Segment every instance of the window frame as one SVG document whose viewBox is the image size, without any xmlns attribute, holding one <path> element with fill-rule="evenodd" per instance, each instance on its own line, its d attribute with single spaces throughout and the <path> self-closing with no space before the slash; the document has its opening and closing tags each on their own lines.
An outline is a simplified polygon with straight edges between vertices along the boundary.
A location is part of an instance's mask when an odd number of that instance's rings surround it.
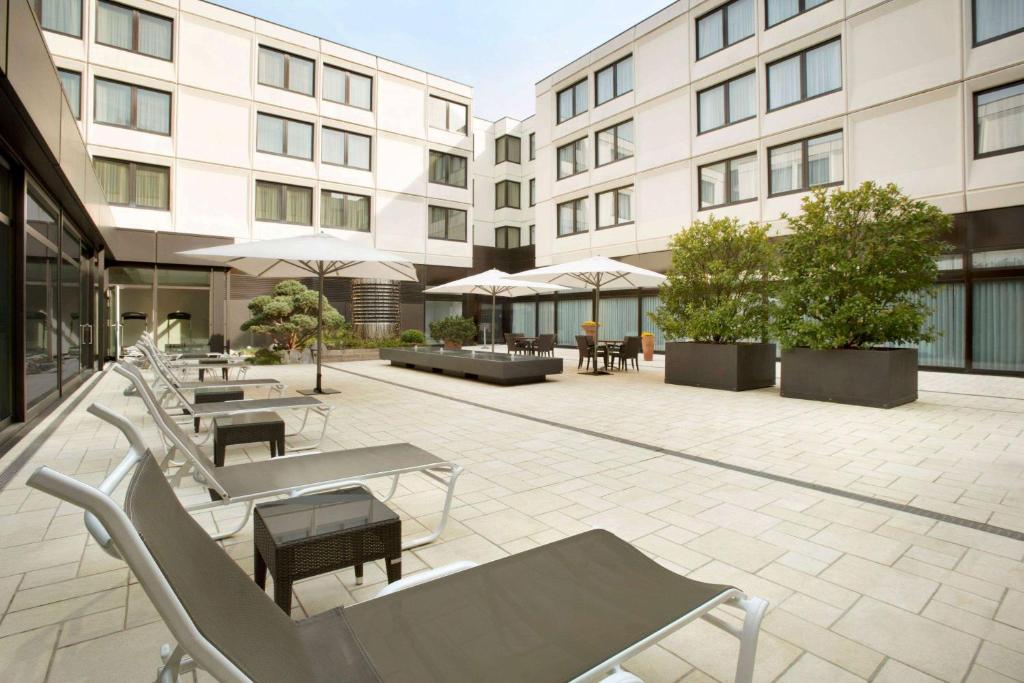
<svg viewBox="0 0 1024 683">
<path fill-rule="evenodd" d="M 732 43 L 728 42 L 728 8 L 741 0 L 730 0 L 696 17 L 694 21 L 694 26 L 695 62 L 698 62 L 755 36 L 757 32 L 756 29 L 756 6 L 755 9 L 755 24 L 754 29 L 751 34 Z M 722 47 L 719 48 L 702 56 L 700 54 L 699 22 L 720 11 L 723 13 L 722 24 Z"/>
<path fill-rule="evenodd" d="M 581 152 L 576 149 L 576 145 L 581 142 L 586 142 L 588 136 L 584 136 L 559 146 L 556 150 L 556 180 L 560 181 L 566 179 L 573 177 L 588 171 L 589 169 L 586 164 L 586 152 L 585 147 Z M 560 151 L 569 146 L 573 146 L 573 163 L 574 173 L 567 175 L 561 175 L 560 162 Z M 582 170 L 575 170 L 581 157 L 584 162 Z"/>
<path fill-rule="evenodd" d="M 535 161 L 536 156 L 535 133 L 532 132 L 528 134 L 528 161 Z"/>
<path fill-rule="evenodd" d="M 635 184 L 630 184 L 621 186 L 595 193 L 595 231 L 615 228 L 629 225 L 635 223 L 635 218 L 631 217 L 628 221 L 619 221 L 618 193 L 625 189 L 633 189 L 635 192 Z M 600 196 L 609 194 L 613 195 L 615 223 L 604 226 L 600 226 Z M 632 199 L 631 200 L 631 209 L 633 208 Z"/>
<path fill-rule="evenodd" d="M 588 233 L 590 230 L 588 226 L 583 229 L 578 228 L 576 219 L 578 212 L 576 204 L 587 200 L 588 194 L 556 204 L 556 238 L 563 238 Z M 562 233 L 560 229 L 559 214 L 562 207 L 569 204 L 573 205 L 573 232 Z"/>
<path fill-rule="evenodd" d="M 373 136 L 326 125 L 321 125 L 321 140 L 320 161 L 324 164 L 337 167 L 350 168 L 356 170 L 369 171 L 373 171 Z M 340 133 L 346 136 L 354 136 L 366 138 L 369 144 L 368 162 L 366 167 L 363 167 L 347 163 L 349 158 L 349 148 L 347 138 L 345 141 L 344 149 L 345 163 L 338 163 L 327 160 L 323 150 L 323 137 L 324 131 L 328 131 Z"/>
<path fill-rule="evenodd" d="M 594 105 L 595 109 L 600 106 L 620 97 L 628 94 L 634 91 L 635 87 L 635 72 L 633 80 L 634 85 L 630 89 L 622 93 L 618 93 L 617 65 L 624 61 L 633 59 L 633 52 L 626 55 L 599 69 L 594 72 L 594 81 L 595 85 L 594 92 Z M 610 69 L 612 70 L 612 86 L 613 96 L 602 102 L 598 102 L 598 79 L 599 75 Z"/>
<path fill-rule="evenodd" d="M 619 142 L 617 131 L 619 127 L 628 123 L 632 124 L 634 121 L 633 117 L 606 127 L 595 132 L 594 137 L 594 146 L 595 150 L 594 155 L 595 164 L 594 169 L 635 157 L 635 153 L 621 158 L 618 156 Z M 602 164 L 599 161 L 599 148 L 598 139 L 601 134 L 611 130 L 615 130 L 613 150 L 613 159 Z"/>
<path fill-rule="evenodd" d="M 432 128 L 436 130 L 442 130 L 457 134 L 468 135 L 470 128 L 470 120 L 469 105 L 452 100 L 433 94 L 428 94 L 428 97 L 447 103 L 445 114 L 446 124 L 446 128 L 436 128 L 430 124 L 429 103 L 428 99 L 428 105 L 427 120 L 428 128 Z M 451 105 L 455 105 L 461 107 L 465 110 L 465 119 L 464 130 L 452 130 L 450 127 L 450 117 Z"/>
<path fill-rule="evenodd" d="M 372 200 L 371 196 L 339 190 L 334 190 L 326 188 L 321 188 L 321 202 L 320 227 L 324 228 L 371 234 L 373 225 Z M 354 228 L 340 226 L 326 225 L 323 220 L 324 194 L 339 194 L 348 197 L 355 197 L 367 200 L 368 227 L 365 230 Z"/>
<path fill-rule="evenodd" d="M 173 137 L 173 119 L 174 93 L 114 79 L 94 75 L 93 122 L 97 125 L 108 126 L 125 130 L 130 130 L 142 133 L 169 137 Z M 105 122 L 98 119 L 98 103 L 99 99 L 96 95 L 96 88 L 99 81 L 125 86 L 131 88 L 131 99 L 130 124 L 126 126 L 120 124 Z M 137 119 L 137 93 L 139 89 L 146 90 L 168 96 L 168 133 L 138 128 Z"/>
<path fill-rule="evenodd" d="M 994 36 L 981 41 L 977 41 L 977 0 L 971 0 L 971 29 L 972 49 L 981 46 L 1024 32 L 1024 27 L 1018 28 L 1011 31 Z"/>
<path fill-rule="evenodd" d="M 110 0 L 97 0 L 94 19 L 96 28 L 99 26 L 99 15 L 100 7 L 103 3 L 132 11 L 132 48 L 127 48 L 100 41 L 98 33 L 94 28 L 94 42 L 99 45 L 169 62 L 174 62 L 175 54 L 175 18 Z M 139 34 L 140 18 L 142 14 L 169 22 L 171 31 L 170 40 L 170 57 L 163 57 L 139 51 Z"/>
<path fill-rule="evenodd" d="M 1020 85 L 1024 85 L 1024 78 L 1019 80 L 1006 83 L 981 90 L 972 92 L 973 122 L 973 158 L 977 160 L 1005 154 L 1009 154 L 1024 151 L 1024 144 L 1015 147 L 996 150 L 979 154 L 980 128 L 978 116 L 978 96 L 986 94 L 998 90 Z"/>
<path fill-rule="evenodd" d="M 369 107 L 365 108 L 358 105 L 352 104 L 348 101 L 339 101 L 326 96 L 322 91 L 321 98 L 325 101 L 355 108 L 365 111 L 373 111 L 374 103 L 374 77 L 349 69 L 340 67 L 323 61 L 323 69 L 325 73 L 329 69 L 341 72 L 346 74 L 345 89 L 345 95 L 346 99 L 350 100 L 350 82 L 348 75 L 350 74 L 369 79 L 370 81 L 370 102 Z"/>
<path fill-rule="evenodd" d="M 469 161 L 468 157 L 464 157 L 453 153 L 430 149 L 428 152 L 428 171 L 427 175 L 428 183 L 463 189 L 467 189 L 468 185 L 469 169 Z M 431 162 L 430 157 L 435 154 L 448 158 L 453 157 L 461 159 L 465 162 L 465 171 L 466 181 L 461 185 L 432 179 L 430 172 Z M 449 167 L 446 177 L 451 175 Z"/>
<path fill-rule="evenodd" d="M 103 156 L 95 156 L 94 159 L 128 166 L 128 193 L 131 200 L 127 203 L 112 202 L 108 200 L 108 204 L 113 206 L 144 210 L 170 212 L 172 190 L 170 167 L 161 165 Z M 167 178 L 167 206 L 163 208 L 138 205 L 136 201 L 136 171 L 138 167 L 153 169 L 160 169 L 166 172 Z"/>
<path fill-rule="evenodd" d="M 284 215 L 287 215 L 287 196 L 285 192 L 288 187 L 309 190 L 310 212 L 310 223 L 303 223 L 284 220 L 261 218 L 256 215 L 256 198 L 257 194 L 254 188 L 254 222 L 261 222 L 291 225 L 312 226 L 314 223 L 313 202 L 314 196 L 313 187 L 302 185 L 298 185 L 291 183 L 284 183 L 270 180 L 256 179 L 255 182 L 257 187 L 261 184 L 275 186 L 279 189 L 282 199 L 281 205 L 284 210 Z"/>
<path fill-rule="evenodd" d="M 522 209 L 521 194 L 521 182 L 509 179 L 503 179 L 495 183 L 495 210 L 499 210 L 507 208 L 518 209 Z M 499 193 L 499 187 L 505 185 L 514 185 L 517 189 L 516 195 L 517 199 L 516 204 L 507 203 L 500 205 L 498 201 Z M 505 201 L 508 202 L 510 195 L 507 188 L 505 191 Z"/>
<path fill-rule="evenodd" d="M 528 237 L 529 241 L 526 246 L 531 246 L 535 245 L 535 231 L 536 225 L 531 223 L 528 228 Z"/>
<path fill-rule="evenodd" d="M 704 164 L 698 166 L 697 180 L 698 184 L 698 212 L 712 210 L 720 208 L 758 201 L 759 197 L 759 190 L 753 197 L 729 202 L 732 187 L 731 170 L 733 162 L 753 157 L 755 171 L 757 167 L 757 150 L 751 152 Z M 702 172 L 704 168 L 724 163 L 726 165 L 724 189 L 725 202 L 704 207 L 701 177 Z M 794 143 L 786 143 L 784 146 Z"/>
<path fill-rule="evenodd" d="M 506 133 L 498 137 L 495 141 L 495 165 L 502 163 L 510 163 L 521 164 L 522 155 L 521 154 L 521 137 Z M 516 155 L 519 159 L 512 159 L 508 153 L 510 149 L 517 149 Z M 515 147 L 509 147 L 511 139 L 515 141 Z M 504 159 L 499 154 L 499 150 L 504 151 Z"/>
<path fill-rule="evenodd" d="M 842 185 L 845 181 L 845 177 L 838 181 L 810 186 L 809 181 L 808 146 L 809 141 L 829 136 L 838 133 L 842 134 L 843 143 L 844 165 L 846 160 L 845 139 L 845 131 L 841 128 L 826 131 L 800 139 L 787 141 L 787 142 L 769 146 L 766 151 L 767 176 L 768 182 L 767 197 L 772 198 L 810 191 L 815 188 L 824 187 L 834 187 Z M 775 193 L 772 188 L 771 165 L 772 151 L 779 148 L 799 144 L 801 145 L 801 186 L 796 189 Z"/>
<path fill-rule="evenodd" d="M 470 227 L 468 221 L 468 211 L 464 209 L 435 205 L 428 205 L 428 230 L 427 239 L 449 241 L 466 243 L 469 239 Z M 429 233 L 430 219 L 430 214 L 432 209 L 439 209 L 445 211 L 445 237 L 431 237 Z M 462 240 L 450 237 L 450 220 L 452 211 L 461 213 L 465 215 L 465 236 Z"/>
<path fill-rule="evenodd" d="M 495 228 L 495 248 L 500 249 L 508 249 L 519 248 L 523 246 L 522 241 L 522 231 L 519 226 L 504 225 Z M 519 245 L 516 247 L 512 247 L 508 246 L 508 236 L 510 231 L 514 231 L 519 237 Z M 502 231 L 505 236 L 505 246 L 498 246 L 498 237 L 499 231 Z"/>
<path fill-rule="evenodd" d="M 75 120 L 80 122 L 82 119 L 82 103 L 84 92 L 83 94 L 82 84 L 84 79 L 82 71 L 61 67 L 57 67 L 58 77 L 60 77 L 60 73 L 73 74 L 77 76 L 79 81 L 79 96 L 77 104 L 78 111 Z M 69 106 L 70 104 L 70 99 L 68 98 L 66 90 L 64 90 L 62 82 L 62 92 L 64 92 L 65 98 L 69 100 Z M 146 133 L 150 131 L 142 131 Z M 168 127 L 170 130 L 170 125 Z"/>
<path fill-rule="evenodd" d="M 845 85 L 843 73 L 844 58 L 842 52 L 842 36 L 838 35 L 831 38 L 765 64 L 766 88 L 765 94 L 766 98 L 766 113 L 772 113 L 822 97 L 842 91 Z M 807 53 L 830 44 L 834 42 L 840 42 L 840 83 L 839 87 L 809 97 L 806 95 L 807 85 L 806 60 Z M 801 99 L 773 108 L 771 106 L 771 66 L 793 59 L 799 57 L 800 67 L 800 87 Z"/>
<path fill-rule="evenodd" d="M 273 114 L 257 110 L 256 133 L 256 152 L 266 154 L 304 161 L 314 161 L 316 157 L 315 152 L 315 137 L 316 125 L 311 122 Z M 287 125 L 282 129 L 283 137 L 283 148 L 285 151 L 281 153 L 262 150 L 259 147 L 259 120 L 261 116 L 277 119 L 284 121 L 306 125 L 310 127 L 310 157 L 297 156 L 287 153 L 287 144 L 288 140 Z"/>
<path fill-rule="evenodd" d="M 588 102 L 588 107 L 580 111 L 576 111 L 576 106 L 577 99 L 575 89 L 581 85 L 587 85 L 589 78 L 586 76 L 556 92 L 555 100 L 556 104 L 556 125 L 566 122 L 589 111 L 589 96 L 583 100 Z M 573 113 L 569 116 L 562 118 L 562 113 L 560 103 L 560 95 L 569 90 L 573 90 L 572 104 L 573 103 L 572 109 Z"/>
<path fill-rule="evenodd" d="M 258 43 L 257 56 L 257 66 L 256 68 L 257 84 L 262 86 L 293 93 L 301 96 L 316 97 L 317 90 L 316 67 L 317 59 L 312 59 L 261 43 Z M 279 86 L 261 81 L 259 74 L 259 55 L 261 50 L 265 50 L 285 56 L 284 86 Z M 312 63 L 311 93 L 307 93 L 295 90 L 288 87 L 290 82 L 291 60 L 296 59 Z"/>
<path fill-rule="evenodd" d="M 84 21 L 84 15 L 85 9 L 83 0 L 79 0 L 79 32 L 75 34 L 43 27 L 42 22 L 42 6 L 43 0 L 31 0 L 31 7 L 35 15 L 37 22 L 42 30 L 56 34 L 63 35 L 78 39 L 83 39 Z M 173 40 L 172 42 L 172 53 L 173 51 Z"/>
<path fill-rule="evenodd" d="M 765 24 L 764 29 L 765 31 L 785 23 L 815 9 L 825 5 L 832 0 L 827 0 L 811 8 L 806 7 L 806 0 L 798 0 L 798 9 L 797 13 L 779 21 L 773 24 L 769 24 L 768 7 L 768 0 L 764 0 L 764 10 Z"/>
<path fill-rule="evenodd" d="M 531 177 L 528 181 L 528 206 L 535 206 L 536 202 L 536 179 Z"/>
<path fill-rule="evenodd" d="M 701 135 L 722 129 L 757 117 L 759 108 L 756 100 L 757 96 L 756 79 L 756 68 L 715 84 L 696 92 L 697 136 Z M 729 85 L 733 82 L 752 75 L 755 77 L 755 100 L 754 113 L 749 116 L 733 121 L 729 121 L 730 104 Z M 719 87 L 724 87 L 724 100 L 723 104 L 724 114 L 724 123 L 716 127 L 705 130 L 701 129 L 700 102 L 701 95 Z"/>
</svg>

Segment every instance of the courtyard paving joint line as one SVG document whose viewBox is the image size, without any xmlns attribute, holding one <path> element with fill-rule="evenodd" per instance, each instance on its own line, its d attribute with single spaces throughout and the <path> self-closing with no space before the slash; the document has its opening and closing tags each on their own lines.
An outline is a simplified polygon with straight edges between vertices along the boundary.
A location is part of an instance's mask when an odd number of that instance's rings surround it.
<svg viewBox="0 0 1024 683">
<path fill-rule="evenodd" d="M 975 521 L 901 503 L 772 473 L 632 440 L 601 432 L 492 406 L 397 382 L 359 373 L 325 364 L 325 368 L 362 378 L 510 416 L 515 417 L 612 441 L 618 443 L 711 466 L 791 485 L 827 494 L 891 509 L 1024 542 L 1024 532 L 982 522 Z"/>
</svg>

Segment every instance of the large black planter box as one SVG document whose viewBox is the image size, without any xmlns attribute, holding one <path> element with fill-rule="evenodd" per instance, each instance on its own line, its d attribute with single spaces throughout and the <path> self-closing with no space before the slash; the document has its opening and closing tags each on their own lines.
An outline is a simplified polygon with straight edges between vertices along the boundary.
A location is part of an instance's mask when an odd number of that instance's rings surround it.
<svg viewBox="0 0 1024 683">
<path fill-rule="evenodd" d="M 443 350 L 439 348 L 421 346 L 417 348 L 380 348 L 380 358 L 391 361 L 391 365 L 505 385 L 521 384 L 545 381 L 546 375 L 562 373 L 563 359 L 555 357 L 514 355 L 471 350 Z"/>
<path fill-rule="evenodd" d="M 738 391 L 774 386 L 776 374 L 776 346 L 771 343 L 749 343 L 719 344 L 688 342 L 668 342 L 665 351 L 665 383 Z"/>
<path fill-rule="evenodd" d="M 781 395 L 785 397 L 834 402 L 873 407 L 890 408 L 917 400 L 918 386 L 918 354 L 916 349 L 886 348 L 859 350 L 848 349 L 818 350 L 800 348 L 782 352 Z"/>
</svg>

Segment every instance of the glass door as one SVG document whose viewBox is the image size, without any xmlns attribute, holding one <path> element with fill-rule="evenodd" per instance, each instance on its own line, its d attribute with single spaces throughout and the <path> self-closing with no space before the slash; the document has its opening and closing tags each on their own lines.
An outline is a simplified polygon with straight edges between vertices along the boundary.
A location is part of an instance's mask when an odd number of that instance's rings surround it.
<svg viewBox="0 0 1024 683">
<path fill-rule="evenodd" d="M 82 356 L 83 327 L 88 324 L 87 312 L 83 306 L 82 267 L 81 263 L 82 252 L 81 243 L 77 233 L 69 224 L 65 222 L 61 243 L 60 272 L 60 299 L 61 381 L 63 387 L 76 380 L 83 367 Z"/>
</svg>

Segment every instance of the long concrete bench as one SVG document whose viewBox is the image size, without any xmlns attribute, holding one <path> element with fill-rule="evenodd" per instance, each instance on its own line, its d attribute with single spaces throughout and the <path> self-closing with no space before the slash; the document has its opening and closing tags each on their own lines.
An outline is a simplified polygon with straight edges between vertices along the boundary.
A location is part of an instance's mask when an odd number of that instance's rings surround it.
<svg viewBox="0 0 1024 683">
<path fill-rule="evenodd" d="M 563 373 L 563 361 L 559 358 L 532 356 L 523 356 L 467 350 L 447 351 L 435 348 L 381 348 L 380 357 L 391 362 L 395 366 L 429 371 L 505 385 L 512 385 L 544 381 L 547 375 Z"/>
</svg>

